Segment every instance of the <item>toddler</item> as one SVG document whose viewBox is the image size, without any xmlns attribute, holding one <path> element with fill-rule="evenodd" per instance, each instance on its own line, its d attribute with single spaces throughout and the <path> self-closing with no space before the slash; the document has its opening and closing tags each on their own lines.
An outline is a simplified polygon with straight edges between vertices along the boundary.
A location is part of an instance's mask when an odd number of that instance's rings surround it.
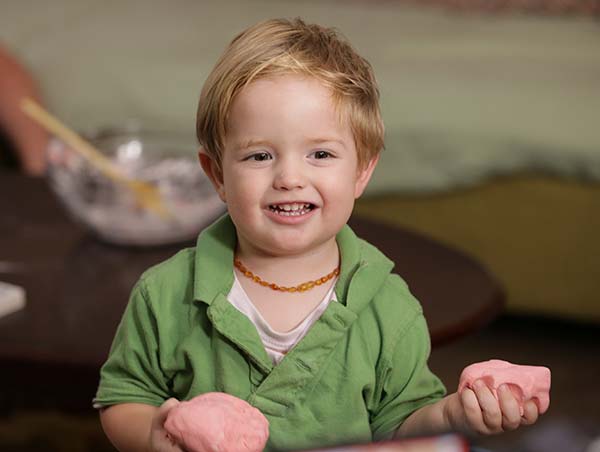
<svg viewBox="0 0 600 452">
<path fill-rule="evenodd" d="M 421 307 L 399 275 L 391 273 L 394 264 L 377 249 L 356 236 L 346 224 L 356 199 L 362 194 L 376 166 L 383 143 L 384 128 L 380 113 L 378 88 L 370 64 L 333 30 L 294 19 L 265 21 L 242 32 L 230 44 L 203 85 L 197 116 L 200 164 L 229 211 L 199 235 L 195 248 L 186 249 L 144 273 L 134 288 L 102 373 L 94 405 L 100 409 L 103 428 L 116 448 L 126 451 L 173 451 L 182 450 L 165 432 L 164 422 L 170 410 L 180 402 L 208 392 L 223 392 L 244 400 L 262 412 L 269 422 L 268 450 L 290 450 L 451 431 L 495 433 L 535 422 L 539 412 L 532 400 L 521 403 L 505 385 L 494 394 L 481 380 L 470 389 L 445 396 L 444 386 L 426 365 L 430 351 L 429 335 Z"/>
</svg>

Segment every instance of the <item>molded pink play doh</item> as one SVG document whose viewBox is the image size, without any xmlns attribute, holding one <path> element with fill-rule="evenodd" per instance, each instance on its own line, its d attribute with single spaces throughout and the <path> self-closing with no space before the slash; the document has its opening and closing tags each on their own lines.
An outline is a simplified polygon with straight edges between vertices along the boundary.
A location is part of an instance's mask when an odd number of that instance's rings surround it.
<svg viewBox="0 0 600 452">
<path fill-rule="evenodd" d="M 262 452 L 265 446 L 269 435 L 269 423 L 263 414 L 245 401 L 224 393 L 212 392 L 200 395 L 188 401 L 181 402 L 170 411 L 165 422 L 164 426 L 169 435 L 189 452 Z"/>
<path fill-rule="evenodd" d="M 493 359 L 488 361 L 472 364 L 464 369 L 460 378 L 458 392 L 462 392 L 466 388 L 471 388 L 476 380 L 480 379 L 484 380 L 497 399 L 497 388 L 503 384 L 508 384 L 512 392 L 520 400 L 520 410 L 523 415 L 523 403 L 531 398 L 536 403 L 540 414 L 544 413 L 549 407 L 549 393 L 551 382 L 551 373 L 547 367 L 536 366 L 518 365 L 502 360 Z"/>
</svg>

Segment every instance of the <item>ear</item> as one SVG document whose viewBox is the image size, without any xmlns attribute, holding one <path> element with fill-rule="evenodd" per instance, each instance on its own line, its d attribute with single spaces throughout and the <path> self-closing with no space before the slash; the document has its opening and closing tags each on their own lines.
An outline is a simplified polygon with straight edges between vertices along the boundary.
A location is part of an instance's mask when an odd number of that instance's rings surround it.
<svg viewBox="0 0 600 452">
<path fill-rule="evenodd" d="M 357 178 L 355 185 L 355 191 L 354 195 L 355 199 L 360 197 L 364 191 L 369 181 L 378 162 L 379 158 L 379 153 L 369 161 L 366 166 L 358 169 L 358 173 Z"/>
<path fill-rule="evenodd" d="M 222 173 L 213 158 L 210 157 L 203 148 L 200 148 L 198 154 L 199 159 L 201 167 L 215 188 L 221 200 L 226 203 L 225 191 L 224 186 Z"/>
</svg>

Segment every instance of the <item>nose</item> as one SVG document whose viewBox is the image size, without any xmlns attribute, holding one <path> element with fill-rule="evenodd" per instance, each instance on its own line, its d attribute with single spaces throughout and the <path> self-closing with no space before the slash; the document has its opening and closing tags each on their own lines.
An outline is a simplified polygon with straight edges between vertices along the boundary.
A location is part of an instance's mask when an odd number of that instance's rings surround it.
<svg viewBox="0 0 600 452">
<path fill-rule="evenodd" d="M 278 163 L 275 167 L 275 172 L 273 182 L 273 187 L 278 190 L 292 190 L 304 188 L 306 185 L 306 178 L 301 163 L 296 161 L 293 159 L 280 159 Z"/>
</svg>

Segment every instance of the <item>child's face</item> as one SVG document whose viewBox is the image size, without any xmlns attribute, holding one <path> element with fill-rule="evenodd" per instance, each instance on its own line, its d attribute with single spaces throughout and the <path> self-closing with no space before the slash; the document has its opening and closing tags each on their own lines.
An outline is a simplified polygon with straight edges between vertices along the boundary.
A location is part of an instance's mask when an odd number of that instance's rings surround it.
<svg viewBox="0 0 600 452">
<path fill-rule="evenodd" d="M 359 169 L 354 139 L 349 124 L 341 124 L 333 103 L 330 90 L 315 79 L 291 75 L 255 80 L 235 97 L 229 116 L 222 163 L 222 178 L 218 176 L 207 156 L 201 156 L 203 166 L 213 181 L 221 198 L 225 202 L 238 233 L 238 244 L 244 252 L 256 252 L 269 255 L 299 255 L 316 251 L 321 247 L 335 245 L 335 236 L 347 221 L 352 211 L 355 199 L 361 195 L 374 169 L 376 159 L 363 169 Z"/>
</svg>

